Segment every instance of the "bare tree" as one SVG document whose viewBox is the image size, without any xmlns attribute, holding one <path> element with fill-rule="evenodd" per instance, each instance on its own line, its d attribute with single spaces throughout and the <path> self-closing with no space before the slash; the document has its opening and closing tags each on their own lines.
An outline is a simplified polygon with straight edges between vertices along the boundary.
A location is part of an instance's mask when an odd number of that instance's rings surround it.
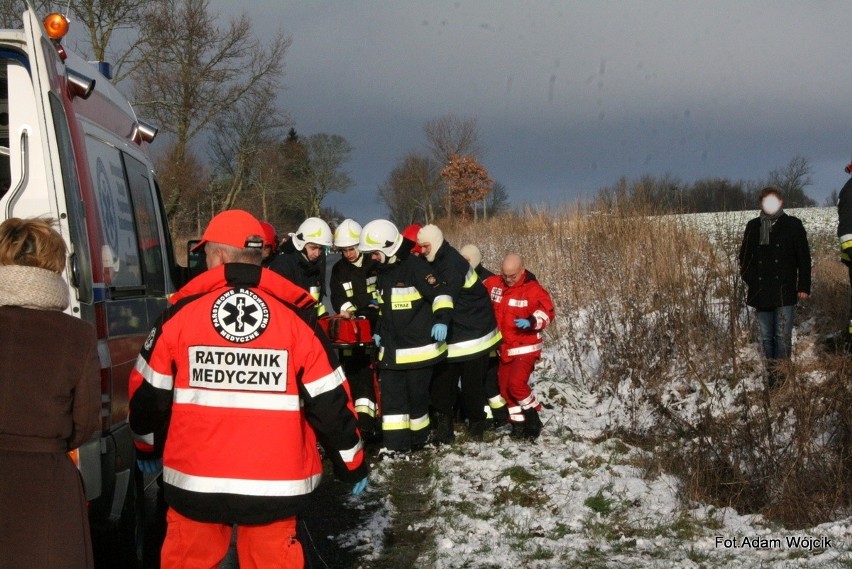
<svg viewBox="0 0 852 569">
<path fill-rule="evenodd" d="M 498 181 L 493 184 L 491 191 L 483 202 L 483 219 L 498 216 L 509 211 L 509 195 L 505 185 Z"/>
<path fill-rule="evenodd" d="M 255 183 L 262 167 L 263 149 L 276 146 L 283 137 L 283 131 L 289 123 L 286 115 L 277 109 L 275 103 L 276 93 L 269 84 L 261 83 L 248 92 L 225 112 L 214 120 L 212 137 L 209 148 L 213 165 L 225 184 L 225 189 L 217 208 L 219 212 L 232 208 L 240 194 L 247 189 L 258 189 Z"/>
<path fill-rule="evenodd" d="M 145 15 L 145 7 L 150 0 L 77 0 L 70 5 L 73 13 L 88 29 L 88 44 L 89 54 L 95 61 L 110 61 L 113 66 L 113 82 L 117 83 L 131 74 L 140 63 L 138 59 L 138 50 L 143 40 L 139 31 Z M 122 45 L 116 49 L 113 40 L 117 32 L 120 32 Z"/>
<path fill-rule="evenodd" d="M 386 205 L 393 220 L 406 225 L 419 221 L 430 224 L 435 218 L 440 202 L 443 185 L 438 164 L 431 158 L 415 152 L 411 152 L 400 160 L 378 191 L 379 199 Z"/>
<path fill-rule="evenodd" d="M 785 166 L 772 170 L 768 176 L 767 185 L 776 187 L 781 190 L 786 207 L 811 207 L 817 203 L 805 193 L 805 188 L 813 183 L 810 176 L 812 169 L 807 158 L 797 154 Z"/>
<path fill-rule="evenodd" d="M 427 149 L 434 160 L 443 168 L 448 165 L 453 155 L 460 156 L 470 156 L 478 159 L 480 152 L 478 127 L 476 118 L 462 118 L 452 114 L 448 114 L 436 119 L 429 120 L 425 123 L 423 128 L 427 141 Z M 450 194 L 445 185 L 442 190 L 445 194 L 444 206 L 446 214 L 451 217 L 453 212 L 453 206 Z"/>
<path fill-rule="evenodd" d="M 341 136 L 322 133 L 310 135 L 303 143 L 306 154 L 306 167 L 304 172 L 306 176 L 305 192 L 301 199 L 302 206 L 306 217 L 319 216 L 324 199 L 332 192 L 344 193 L 354 184 L 348 174 L 343 169 L 343 165 L 349 160 L 352 148 L 346 139 Z"/>
<path fill-rule="evenodd" d="M 828 207 L 834 207 L 838 205 L 839 199 L 839 194 L 837 189 L 835 189 L 825 198 L 823 206 Z"/>
<path fill-rule="evenodd" d="M 25 3 L 20 0 L 0 0 L 0 28 L 8 28 L 13 29 L 22 28 L 23 23 L 21 17 L 25 9 Z M 58 2 L 47 0 L 32 0 L 32 4 L 37 15 L 41 18 L 51 12 L 60 10 L 63 5 Z"/>
<path fill-rule="evenodd" d="M 461 156 L 473 156 L 479 158 L 481 150 L 479 143 L 479 135 L 477 122 L 476 118 L 462 118 L 452 114 L 448 114 L 440 118 L 427 121 L 424 125 L 423 129 L 427 139 L 427 147 L 432 157 L 442 166 L 447 164 L 453 154 Z"/>
<path fill-rule="evenodd" d="M 209 9 L 209 0 L 156 0 L 148 3 L 141 33 L 143 40 L 140 46 L 141 54 L 136 83 L 137 105 L 147 109 L 163 130 L 175 137 L 174 151 L 170 158 L 180 167 L 187 167 L 186 158 L 189 144 L 218 117 L 253 89 L 262 84 L 275 88 L 283 73 L 284 58 L 291 39 L 282 33 L 273 36 L 268 44 L 263 44 L 253 35 L 251 22 L 245 14 L 231 20 L 223 27 L 218 20 L 218 15 Z M 171 218 L 180 206 L 184 186 L 167 188 L 167 212 Z"/>
</svg>

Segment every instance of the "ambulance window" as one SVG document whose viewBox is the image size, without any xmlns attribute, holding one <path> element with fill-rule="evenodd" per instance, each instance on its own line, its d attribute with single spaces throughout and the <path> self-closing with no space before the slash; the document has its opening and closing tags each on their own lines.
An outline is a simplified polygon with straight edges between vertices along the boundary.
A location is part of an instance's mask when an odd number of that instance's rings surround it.
<svg viewBox="0 0 852 569">
<path fill-rule="evenodd" d="M 148 170 L 144 164 L 124 153 L 124 159 L 137 231 L 138 246 L 141 258 L 141 267 L 148 294 L 158 296 L 164 296 L 166 292 L 165 266 L 163 256 L 164 247 L 159 230 L 157 214 L 158 209 L 154 197 L 148 174 Z"/>
<path fill-rule="evenodd" d="M 90 303 L 93 299 L 92 277 L 90 249 L 86 225 L 85 205 L 81 191 L 71 137 L 65 113 L 61 102 L 52 91 L 49 95 L 55 133 L 57 138 L 62 177 L 64 186 L 70 236 L 76 258 L 74 262 L 76 275 L 72 275 L 73 282 L 77 287 L 78 297 L 81 302 Z"/>
<path fill-rule="evenodd" d="M 0 67 L 0 198 L 7 193 L 11 185 L 11 173 L 10 156 L 9 123 L 8 76 L 6 64 Z"/>
<path fill-rule="evenodd" d="M 130 193 L 125 175 L 123 160 L 119 150 L 91 136 L 86 136 L 86 143 L 90 173 L 94 184 L 102 237 L 101 259 L 103 263 L 105 284 L 115 289 L 141 289 L 144 285 L 139 253 L 139 246 Z"/>
</svg>

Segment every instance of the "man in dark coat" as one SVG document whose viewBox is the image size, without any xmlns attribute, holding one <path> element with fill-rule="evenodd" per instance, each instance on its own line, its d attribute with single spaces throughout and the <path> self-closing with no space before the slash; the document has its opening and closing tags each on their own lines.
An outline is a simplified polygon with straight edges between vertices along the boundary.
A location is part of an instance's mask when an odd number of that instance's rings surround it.
<svg viewBox="0 0 852 569">
<path fill-rule="evenodd" d="M 450 443 L 454 439 L 453 428 L 453 409 L 457 401 L 459 383 L 470 435 L 476 439 L 481 439 L 488 424 L 484 407 L 486 403 L 485 381 L 489 364 L 489 353 L 498 347 L 502 338 L 487 291 L 472 267 L 443 237 L 443 233 L 436 225 L 423 226 L 418 233 L 418 241 L 424 257 L 435 272 L 435 278 L 444 283 L 450 298 L 451 322 L 445 338 L 448 346 L 447 361 L 437 365 L 432 381 L 431 396 L 434 423 L 432 441 L 438 444 Z"/>
<path fill-rule="evenodd" d="M 747 304 L 755 308 L 762 338 L 763 349 L 767 364 L 769 386 L 774 388 L 780 377 L 778 364 L 790 358 L 792 350 L 792 333 L 794 310 L 797 302 L 808 298 L 811 291 L 811 260 L 807 235 L 802 222 L 797 218 L 786 214 L 783 210 L 783 202 L 780 191 L 773 187 L 767 187 L 760 192 L 761 214 L 747 223 L 739 255 L 740 273 L 748 288 Z"/>
<path fill-rule="evenodd" d="M 839 221 L 837 231 L 840 244 L 841 254 L 841 259 L 847 266 L 849 270 L 850 288 L 852 288 L 852 178 L 850 178 L 843 187 L 840 192 L 839 199 L 837 204 Z M 852 351 L 852 302 L 850 305 L 850 317 L 848 327 L 847 346 Z M 849 174 L 852 174 L 852 162 L 845 167 L 845 171 Z"/>
</svg>

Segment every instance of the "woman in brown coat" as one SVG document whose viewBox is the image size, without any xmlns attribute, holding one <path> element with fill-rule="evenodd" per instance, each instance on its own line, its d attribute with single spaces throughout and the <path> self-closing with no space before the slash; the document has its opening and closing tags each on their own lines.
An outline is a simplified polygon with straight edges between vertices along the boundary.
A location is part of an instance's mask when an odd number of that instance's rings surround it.
<svg viewBox="0 0 852 569">
<path fill-rule="evenodd" d="M 89 439 L 98 428 L 100 391 L 99 365 L 94 327 L 61 311 L 68 307 L 68 287 L 61 275 L 66 261 L 66 249 L 61 236 L 44 220 L 11 218 L 0 224 L 0 568 L 89 568 L 93 566 L 85 497 L 79 473 L 67 453 Z"/>
</svg>

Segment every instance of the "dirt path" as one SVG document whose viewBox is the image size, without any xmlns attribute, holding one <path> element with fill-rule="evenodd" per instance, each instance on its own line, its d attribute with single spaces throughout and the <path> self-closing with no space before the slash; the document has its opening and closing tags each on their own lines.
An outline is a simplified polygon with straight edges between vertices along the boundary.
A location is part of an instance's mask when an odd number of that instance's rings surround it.
<svg viewBox="0 0 852 569">
<path fill-rule="evenodd" d="M 299 528 L 301 541 L 306 552 L 308 569 L 395 569 L 401 567 L 429 567 L 427 560 L 432 549 L 432 527 L 422 527 L 422 522 L 433 514 L 432 505 L 430 466 L 433 453 L 425 451 L 415 455 L 409 460 L 397 460 L 372 465 L 374 474 L 371 478 L 370 498 L 362 500 L 350 500 L 351 485 L 333 481 L 330 472 L 318 491 L 316 500 L 310 509 L 304 513 Z M 388 495 L 394 517 L 382 536 L 381 553 L 377 552 L 378 547 L 362 544 L 355 552 L 353 547 L 341 545 L 341 536 L 358 533 L 383 506 Z"/>
</svg>

